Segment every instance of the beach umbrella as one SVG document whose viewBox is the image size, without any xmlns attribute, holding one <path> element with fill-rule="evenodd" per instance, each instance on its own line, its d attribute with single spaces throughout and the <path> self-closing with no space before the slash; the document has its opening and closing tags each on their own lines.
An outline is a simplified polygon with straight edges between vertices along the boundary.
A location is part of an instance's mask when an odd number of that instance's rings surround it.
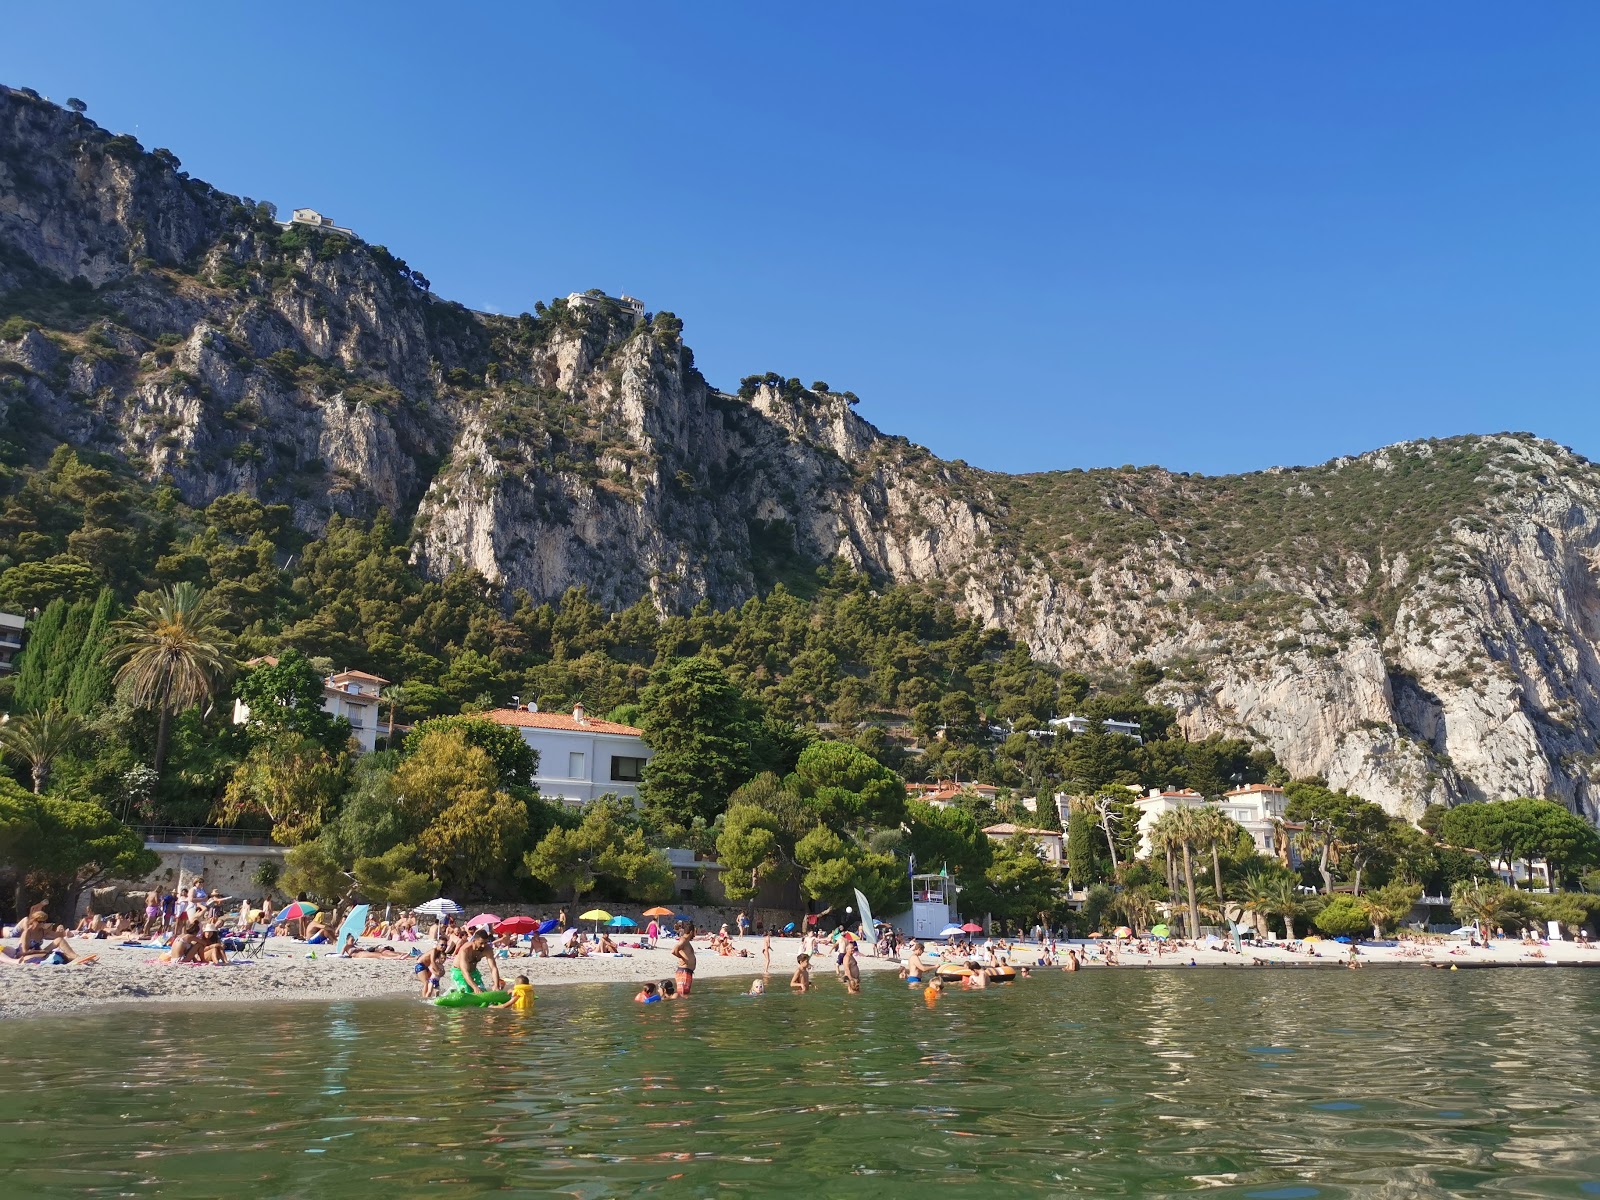
<svg viewBox="0 0 1600 1200">
<path fill-rule="evenodd" d="M 1336 943 L 1347 945 L 1352 944 L 1352 939 L 1348 936 L 1341 935 L 1334 939 Z"/>
<path fill-rule="evenodd" d="M 1308 943 L 1315 942 L 1321 942 L 1323 939 L 1318 935 L 1313 934 L 1306 937 L 1303 940 Z"/>
<path fill-rule="evenodd" d="M 1170 935 L 1170 929 L 1167 924 L 1162 923 L 1156 925 L 1151 928 L 1150 932 L 1152 936 L 1158 939 L 1167 939 Z"/>
<path fill-rule="evenodd" d="M 1088 935 L 1090 939 L 1101 939 L 1104 935 L 1099 931 L 1095 931 Z"/>
<path fill-rule="evenodd" d="M 952 937 L 958 935 L 964 931 L 963 927 L 952 924 L 947 926 L 936 936 L 943 937 Z"/>
<path fill-rule="evenodd" d="M 482 926 L 491 927 L 499 924 L 502 918 L 495 914 L 485 912 L 477 915 L 466 922 L 466 928 L 476 928 Z"/>
<path fill-rule="evenodd" d="M 556 930 L 559 926 L 559 921 L 555 919 L 547 919 L 539 923 L 536 932 L 541 935 L 547 934 Z"/>
<path fill-rule="evenodd" d="M 631 919 L 624 916 L 615 916 L 608 923 L 612 928 L 625 929 L 637 928 L 637 923 Z"/>
<path fill-rule="evenodd" d="M 497 923 L 494 927 L 494 932 L 498 934 L 509 934 L 518 935 L 531 933 L 538 929 L 540 923 L 529 916 L 513 916 Z"/>
<path fill-rule="evenodd" d="M 983 928 L 981 925 L 969 922 L 961 926 L 961 930 L 965 932 L 972 933 L 982 932 Z"/>
<path fill-rule="evenodd" d="M 459 915 L 464 911 L 458 904 L 446 898 L 438 897 L 414 908 L 413 912 L 440 918 L 446 915 Z"/>
<path fill-rule="evenodd" d="M 1127 939 L 1131 937 L 1133 932 L 1130 927 L 1124 926 L 1119 926 L 1113 932 L 1114 937 L 1120 939 Z"/>
<path fill-rule="evenodd" d="M 675 918 L 676 914 L 669 908 L 658 906 L 643 911 L 643 915 L 649 917 L 658 917 Z"/>
<path fill-rule="evenodd" d="M 579 920 L 589 920 L 596 923 L 595 927 L 597 932 L 599 922 L 611 920 L 612 914 L 602 909 L 593 909 L 585 913 L 579 915 Z"/>
<path fill-rule="evenodd" d="M 312 916 L 320 911 L 317 905 L 310 902 L 297 901 L 292 903 L 279 913 L 275 921 L 279 922 L 291 920 L 297 920 Z"/>
<path fill-rule="evenodd" d="M 365 929 L 370 906 L 365 903 L 353 907 L 336 932 L 333 944 L 342 949 L 347 934 L 355 936 L 358 942 Z"/>
</svg>

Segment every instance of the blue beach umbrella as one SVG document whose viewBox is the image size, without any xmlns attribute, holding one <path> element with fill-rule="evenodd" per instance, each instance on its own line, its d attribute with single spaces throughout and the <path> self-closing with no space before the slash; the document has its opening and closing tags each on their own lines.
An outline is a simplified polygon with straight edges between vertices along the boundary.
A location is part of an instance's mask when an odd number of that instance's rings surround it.
<svg viewBox="0 0 1600 1200">
<path fill-rule="evenodd" d="M 637 928 L 637 923 L 631 919 L 624 916 L 616 916 L 608 923 L 612 928 L 625 929 Z"/>
<path fill-rule="evenodd" d="M 963 927 L 952 924 L 945 927 L 937 936 L 942 937 L 947 937 L 958 936 L 964 932 Z"/>
<path fill-rule="evenodd" d="M 559 922 L 555 919 L 546 919 L 538 925 L 537 934 L 544 935 L 554 931 L 558 928 Z"/>
</svg>

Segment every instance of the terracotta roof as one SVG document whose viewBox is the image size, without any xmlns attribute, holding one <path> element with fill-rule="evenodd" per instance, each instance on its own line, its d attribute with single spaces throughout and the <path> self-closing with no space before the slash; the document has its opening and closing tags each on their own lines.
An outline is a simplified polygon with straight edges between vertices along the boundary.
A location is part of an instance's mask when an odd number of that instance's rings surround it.
<svg viewBox="0 0 1600 1200">
<path fill-rule="evenodd" d="M 1228 791 L 1224 795 L 1231 796 L 1240 796 L 1266 792 L 1281 794 L 1283 790 L 1280 786 L 1265 784 L 1253 784 Z"/>
<path fill-rule="evenodd" d="M 581 723 L 568 713 L 531 712 L 519 709 L 496 709 L 482 715 L 487 719 L 499 724 L 524 728 L 548 729 L 595 733 L 621 736 L 642 737 L 643 730 L 593 717 L 588 717 Z"/>
<path fill-rule="evenodd" d="M 344 670 L 329 677 L 334 680 L 343 679 L 363 680 L 375 682 L 382 684 L 390 682 L 387 679 L 368 673 L 357 670 Z"/>
</svg>

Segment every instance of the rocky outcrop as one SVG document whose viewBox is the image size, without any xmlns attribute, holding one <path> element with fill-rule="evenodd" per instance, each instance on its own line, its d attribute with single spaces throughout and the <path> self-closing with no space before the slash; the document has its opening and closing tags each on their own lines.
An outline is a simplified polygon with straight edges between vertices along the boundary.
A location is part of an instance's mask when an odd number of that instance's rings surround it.
<svg viewBox="0 0 1600 1200">
<path fill-rule="evenodd" d="M 1408 815 L 1430 802 L 1515 794 L 1555 795 L 1595 815 L 1600 714 L 1600 590 L 1596 583 L 1600 471 L 1564 449 L 1525 435 L 1408 444 L 1316 467 L 1213 480 L 1149 470 L 1006 478 L 945 461 L 863 422 L 849 397 L 768 376 L 725 395 L 700 376 L 674 315 L 638 316 L 603 299 L 510 318 L 478 314 L 431 296 L 425 280 L 384 249 L 326 232 L 277 225 L 266 210 L 184 177 L 176 161 L 26 94 L 0 89 L 0 293 L 15 318 L 0 331 L 0 419 L 36 455 L 63 441 L 115 453 L 148 479 L 168 479 L 192 506 L 238 490 L 291 506 L 297 524 L 314 532 L 333 514 L 391 513 L 412 523 L 414 564 L 435 575 L 465 564 L 506 589 L 546 600 L 580 584 L 613 609 L 647 597 L 665 611 L 733 603 L 839 556 L 880 578 L 936 586 L 1052 663 L 1109 675 L 1145 659 L 1165 672 L 1151 696 L 1176 707 L 1189 734 L 1243 733 L 1270 745 L 1294 773 L 1317 773 Z"/>
</svg>

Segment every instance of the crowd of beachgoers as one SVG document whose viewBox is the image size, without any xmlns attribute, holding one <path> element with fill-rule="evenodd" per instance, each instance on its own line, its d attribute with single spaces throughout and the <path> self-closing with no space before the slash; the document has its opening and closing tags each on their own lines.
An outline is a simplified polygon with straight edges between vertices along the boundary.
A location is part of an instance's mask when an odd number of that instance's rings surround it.
<svg viewBox="0 0 1600 1200">
<path fill-rule="evenodd" d="M 814 990 L 830 970 L 847 991 L 859 991 L 862 972 L 894 972 L 905 986 L 935 994 L 944 986 L 977 989 L 1046 972 L 1126 967 L 1432 966 L 1437 967 L 1600 965 L 1600 951 L 1584 941 L 1545 941 L 1532 934 L 1462 938 L 1406 934 L 1393 941 L 1342 944 L 1313 936 L 1289 941 L 1136 937 L 1068 940 L 1042 928 L 1007 939 L 963 932 L 941 939 L 907 939 L 885 926 L 871 943 L 841 929 L 757 930 L 742 913 L 718 929 L 700 929 L 663 909 L 642 927 L 620 918 L 620 929 L 568 917 L 564 909 L 547 918 L 485 915 L 462 921 L 454 904 L 441 914 L 356 909 L 338 918 L 307 902 L 243 904 L 212 894 L 200 883 L 176 892 L 152 891 L 142 911 L 86 916 L 71 930 L 48 920 L 41 905 L 0 933 L 0 983 L 0 1016 L 39 1015 L 129 1001 L 246 1001 L 262 997 L 317 1000 L 409 995 L 431 1001 L 463 992 L 514 1007 L 526 1007 L 536 986 L 572 983 L 637 983 L 642 1004 L 688 997 L 697 979 L 755 975 L 752 991 L 764 991 L 775 978 L 797 994 Z"/>
</svg>

